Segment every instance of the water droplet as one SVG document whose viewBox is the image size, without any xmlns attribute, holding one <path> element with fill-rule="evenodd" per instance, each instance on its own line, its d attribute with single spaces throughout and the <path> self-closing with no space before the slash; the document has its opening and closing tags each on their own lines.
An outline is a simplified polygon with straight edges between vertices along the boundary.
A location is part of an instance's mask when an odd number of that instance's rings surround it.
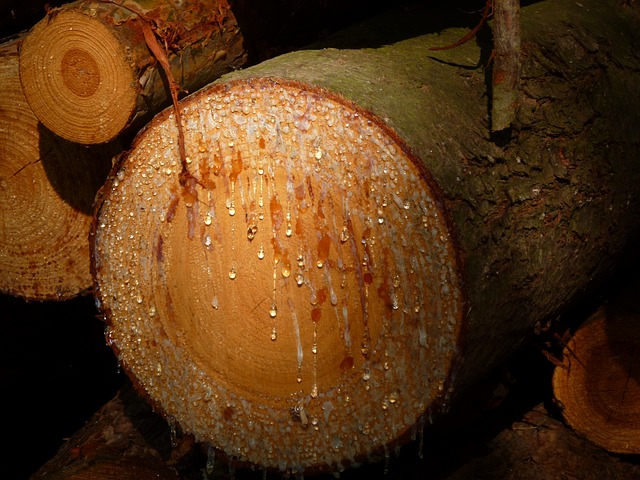
<svg viewBox="0 0 640 480">
<path fill-rule="evenodd" d="M 338 299 L 336 293 L 333 291 L 331 291 L 330 297 L 330 301 L 333 306 L 336 306 L 338 302 Z"/>
<path fill-rule="evenodd" d="M 291 272 L 288 266 L 284 264 L 281 270 L 281 273 L 284 278 L 288 278 L 290 276 Z"/>
<path fill-rule="evenodd" d="M 304 258 L 302 254 L 299 254 L 297 258 L 297 263 L 300 268 L 304 267 Z"/>
<path fill-rule="evenodd" d="M 230 216 L 234 216 L 236 212 L 235 207 L 232 205 L 230 206 L 228 211 Z"/>
<path fill-rule="evenodd" d="M 340 240 L 342 243 L 346 242 L 349 238 L 349 233 L 346 226 L 343 226 L 342 230 L 340 234 Z"/>
<path fill-rule="evenodd" d="M 277 332 L 275 326 L 272 330 L 270 338 L 273 342 L 274 341 L 277 339 Z"/>
<path fill-rule="evenodd" d="M 270 310 L 269 313 L 269 314 L 271 318 L 275 318 L 277 315 L 277 307 L 276 305 L 272 305 Z"/>
<path fill-rule="evenodd" d="M 378 224 L 382 224 L 384 223 L 384 219 L 383 217 L 379 217 L 377 221 L 378 221 Z"/>
<path fill-rule="evenodd" d="M 210 246 L 212 242 L 211 241 L 211 237 L 208 235 L 206 235 L 204 241 L 204 245 L 208 247 Z"/>
<path fill-rule="evenodd" d="M 322 268 L 324 264 L 322 260 L 318 260 L 316 263 L 316 265 L 318 268 Z"/>
<path fill-rule="evenodd" d="M 261 165 L 260 167 L 259 165 L 258 170 L 259 175 L 263 175 L 264 173 L 264 169 Z"/>
<path fill-rule="evenodd" d="M 296 283 L 298 286 L 302 286 L 304 282 L 304 278 L 302 274 L 300 274 L 300 273 L 296 275 Z"/>
<path fill-rule="evenodd" d="M 263 248 L 262 244 L 259 249 L 258 254 L 257 254 L 259 259 L 263 259 L 265 256 L 264 246 Z"/>
<path fill-rule="evenodd" d="M 293 232 L 291 225 L 287 225 L 287 229 L 286 229 L 285 233 L 287 237 L 291 237 Z"/>
<path fill-rule="evenodd" d="M 210 226 L 212 222 L 212 218 L 211 215 L 207 214 L 204 219 L 204 221 L 205 225 Z"/>
<path fill-rule="evenodd" d="M 234 279 L 236 278 L 237 274 L 235 267 L 233 266 L 229 272 L 229 278 L 233 280 Z"/>
</svg>

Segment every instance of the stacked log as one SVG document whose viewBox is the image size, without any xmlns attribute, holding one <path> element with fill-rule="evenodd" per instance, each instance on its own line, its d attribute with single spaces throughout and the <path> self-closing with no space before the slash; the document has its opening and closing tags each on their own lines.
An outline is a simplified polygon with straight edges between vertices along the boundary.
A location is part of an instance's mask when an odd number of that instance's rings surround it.
<svg viewBox="0 0 640 480">
<path fill-rule="evenodd" d="M 93 200 L 98 189 L 105 180 L 111 166 L 111 157 L 121 150 L 118 142 L 90 148 L 71 143 L 55 135 L 40 124 L 27 103 L 19 81 L 18 62 L 19 38 L 0 45 L 0 86 L 3 93 L 0 97 L 0 292 L 22 297 L 29 300 L 64 300 L 88 291 L 92 285 L 88 237 L 93 213 Z"/>
<path fill-rule="evenodd" d="M 429 54 L 430 47 L 460 39 L 460 30 L 427 34 L 374 49 L 313 49 L 290 54 L 230 75 L 184 99 L 180 108 L 185 151 L 180 153 L 175 113 L 169 109 L 156 117 L 136 139 L 131 152 L 116 166 L 100 197 L 92 239 L 96 296 L 109 327 L 107 338 L 135 384 L 169 420 L 238 461 L 294 473 L 344 469 L 408 439 L 421 425 L 446 411 L 451 395 L 464 390 L 516 349 L 534 324 L 557 313 L 612 269 L 638 228 L 637 182 L 640 177 L 636 133 L 640 100 L 636 88 L 638 67 L 631 45 L 639 40 L 634 21 L 610 2 L 559 2 L 531 5 L 522 11 L 522 101 L 514 117 L 512 142 L 489 137 L 484 74 L 475 68 L 484 47 L 467 44 L 446 53 Z M 386 16 L 385 28 L 409 27 L 411 20 Z M 425 10 L 412 10 L 412 20 L 427 25 Z"/>
<path fill-rule="evenodd" d="M 564 347 L 563 362 L 554 370 L 553 381 L 554 395 L 565 420 L 573 429 L 593 443 L 613 453 L 640 454 L 640 380 L 638 369 L 640 362 L 640 315 L 637 308 L 639 286 L 636 282 L 621 295 L 617 295 L 610 303 L 597 310 L 575 333 Z"/>
<path fill-rule="evenodd" d="M 26 36 L 20 55 L 20 77 L 29 105 L 45 126 L 65 139 L 82 144 L 98 144 L 114 139 L 126 129 L 137 129 L 171 101 L 169 86 L 185 91 L 194 91 L 231 69 L 241 67 L 246 59 L 242 38 L 233 15 L 226 0 L 192 0 L 178 4 L 165 0 L 146 2 L 85 1 L 81 0 L 50 11 Z M 163 70 L 163 62 L 170 74 Z"/>
</svg>

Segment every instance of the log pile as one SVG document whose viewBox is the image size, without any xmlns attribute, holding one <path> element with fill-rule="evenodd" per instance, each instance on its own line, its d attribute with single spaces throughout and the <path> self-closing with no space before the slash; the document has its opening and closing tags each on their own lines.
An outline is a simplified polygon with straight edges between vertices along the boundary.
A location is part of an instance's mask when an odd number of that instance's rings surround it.
<svg viewBox="0 0 640 480">
<path fill-rule="evenodd" d="M 139 128 L 170 100 L 165 87 L 166 83 L 182 91 L 194 91 L 226 72 L 243 65 L 247 57 L 235 19 L 226 0 L 196 0 L 177 3 L 164 0 L 145 2 L 86 1 L 82 0 L 50 11 L 26 36 L 20 52 L 20 77 L 29 105 L 46 127 L 66 139 L 83 144 L 97 144 L 112 140 L 127 128 Z"/>
<path fill-rule="evenodd" d="M 485 35 L 449 51 L 433 51 L 434 46 L 455 43 L 462 29 L 435 30 L 426 6 L 390 13 L 311 48 L 288 54 L 227 75 L 202 88 L 202 78 L 190 84 L 197 91 L 153 118 L 118 159 L 97 198 L 90 240 L 95 300 L 107 324 L 106 338 L 137 389 L 170 423 L 234 463 L 294 475 L 336 471 L 384 457 L 430 423 L 446 416 L 450 403 L 520 347 L 533 326 L 555 316 L 613 270 L 640 229 L 637 184 L 640 174 L 636 132 L 640 102 L 634 45 L 640 44 L 634 17 L 612 3 L 589 1 L 584 4 L 562 1 L 532 5 L 522 10 L 519 58 L 508 67 L 515 86 L 507 88 L 478 67 L 492 47 Z M 22 86 L 33 110 L 44 124 L 79 143 L 99 143 L 130 132 L 186 85 L 176 66 L 190 56 L 148 8 L 107 2 L 81 2 L 53 13 L 24 40 L 20 62 Z M 232 10 L 222 1 L 198 42 L 215 44 L 201 61 L 216 68 L 212 77 L 245 61 Z M 83 28 L 97 29 L 113 58 L 85 39 Z M 487 108 L 487 94 L 501 98 L 498 121 Z M 419 32 L 389 43 L 380 38 L 400 32 Z M 139 89 L 152 75 L 158 79 L 150 94 Z M 55 54 L 44 48 L 44 38 L 64 38 L 50 42 Z M 348 48 L 355 43 L 376 48 Z"/>
</svg>

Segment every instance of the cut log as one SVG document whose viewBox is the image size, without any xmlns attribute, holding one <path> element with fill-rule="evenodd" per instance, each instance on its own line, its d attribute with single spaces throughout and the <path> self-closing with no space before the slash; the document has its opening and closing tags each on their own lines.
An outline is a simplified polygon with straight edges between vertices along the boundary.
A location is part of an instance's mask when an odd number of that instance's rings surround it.
<svg viewBox="0 0 640 480">
<path fill-rule="evenodd" d="M 286 55 L 231 75 L 183 100 L 181 109 L 186 148 L 185 159 L 179 157 L 174 112 L 165 110 L 141 133 L 102 191 L 93 240 L 96 294 L 109 326 L 107 336 L 124 368 L 161 412 L 199 440 L 209 442 L 238 461 L 291 472 L 345 468 L 409 437 L 415 426 L 446 411 L 449 394 L 465 389 L 515 350 L 534 323 L 555 314 L 610 270 L 638 227 L 640 162 L 635 142 L 640 100 L 635 87 L 639 72 L 629 41 L 639 41 L 637 25 L 609 3 L 590 0 L 581 6 L 569 1 L 545 2 L 523 10 L 523 103 L 515 120 L 517 142 L 503 146 L 490 142 L 483 71 L 473 69 L 481 55 L 480 46 L 467 44 L 429 59 L 430 46 L 453 43 L 462 36 L 459 29 L 419 36 L 374 49 L 312 49 Z M 429 27 L 426 6 L 397 19 L 387 14 L 374 30 L 381 34 Z M 365 30 L 357 29 L 355 36 L 362 45 Z M 597 43 L 602 36 L 612 39 L 605 47 Z"/>
<path fill-rule="evenodd" d="M 636 284 L 632 303 L 622 304 L 615 302 L 598 310 L 586 323 L 579 328 L 564 349 L 562 365 L 555 369 L 553 379 L 554 394 L 566 421 L 573 429 L 595 444 L 611 452 L 629 454 L 640 454 L 640 314 L 638 310 L 638 286 Z"/>
<path fill-rule="evenodd" d="M 149 407 L 128 387 L 124 387 L 117 396 L 107 403 L 79 430 L 62 446 L 55 456 L 39 469 L 31 478 L 45 480 L 89 480 L 100 479 L 143 480 L 172 480 L 180 478 L 167 460 L 172 448 L 169 427 L 161 418 L 151 412 Z"/>
<path fill-rule="evenodd" d="M 148 43 L 151 36 L 167 54 L 172 74 L 182 91 L 194 91 L 228 71 L 242 66 L 246 58 L 242 43 L 242 37 L 226 0 L 191 0 L 177 4 L 167 0 L 137 3 L 129 1 L 121 5 L 114 1 L 78 1 L 52 11 L 26 35 L 20 54 L 20 76 L 27 100 L 42 123 L 63 138 L 83 144 L 103 143 L 113 139 L 129 126 L 138 128 L 170 102 L 167 79 L 159 63 L 158 53 Z"/>
<path fill-rule="evenodd" d="M 111 165 L 111 158 L 121 147 L 116 143 L 89 148 L 74 144 L 60 138 L 43 127 L 29 108 L 20 85 L 18 67 L 18 40 L 14 40 L 0 46 L 0 187 L 0 291 L 30 300 L 66 299 L 87 291 L 92 285 L 88 237 L 91 223 L 93 200 L 98 189 L 105 180 Z"/>
</svg>

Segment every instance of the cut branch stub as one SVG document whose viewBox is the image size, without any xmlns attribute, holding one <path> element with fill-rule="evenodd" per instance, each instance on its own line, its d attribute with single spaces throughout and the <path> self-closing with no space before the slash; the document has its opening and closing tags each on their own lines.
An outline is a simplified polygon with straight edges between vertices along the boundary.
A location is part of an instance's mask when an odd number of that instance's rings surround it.
<svg viewBox="0 0 640 480">
<path fill-rule="evenodd" d="M 180 2 L 180 8 L 166 0 L 139 3 L 105 1 L 77 1 L 52 11 L 26 35 L 20 54 L 20 78 L 28 101 L 37 117 L 51 130 L 64 138 L 78 143 L 91 144 L 108 142 L 130 126 L 139 127 L 170 102 L 161 67 L 145 42 L 144 29 L 152 29 L 166 47 L 170 69 L 184 91 L 193 91 L 212 81 L 227 71 L 242 66 L 246 58 L 236 21 L 225 0 L 191 0 Z"/>
<path fill-rule="evenodd" d="M 92 284 L 88 236 L 92 220 L 92 210 L 95 194 L 104 181 L 111 165 L 111 157 L 121 149 L 117 142 L 89 148 L 63 140 L 43 127 L 30 109 L 20 86 L 18 68 L 18 41 L 0 45 L 0 168 L 0 292 L 17 296 L 30 300 L 67 299 L 89 290 Z"/>
<path fill-rule="evenodd" d="M 445 401 L 453 364 L 457 359 L 463 300 L 455 250 L 436 189 L 395 134 L 375 117 L 338 96 L 306 84 L 268 79 L 250 79 L 207 87 L 181 104 L 189 174 L 197 179 L 195 190 L 182 187 L 175 120 L 171 111 L 164 111 L 137 139 L 134 147 L 104 188 L 96 220 L 94 247 L 96 294 L 109 324 L 108 339 L 126 370 L 150 399 L 184 429 L 240 461 L 288 471 L 336 468 L 360 461 L 410 432 L 422 415 L 438 408 Z"/>
</svg>

